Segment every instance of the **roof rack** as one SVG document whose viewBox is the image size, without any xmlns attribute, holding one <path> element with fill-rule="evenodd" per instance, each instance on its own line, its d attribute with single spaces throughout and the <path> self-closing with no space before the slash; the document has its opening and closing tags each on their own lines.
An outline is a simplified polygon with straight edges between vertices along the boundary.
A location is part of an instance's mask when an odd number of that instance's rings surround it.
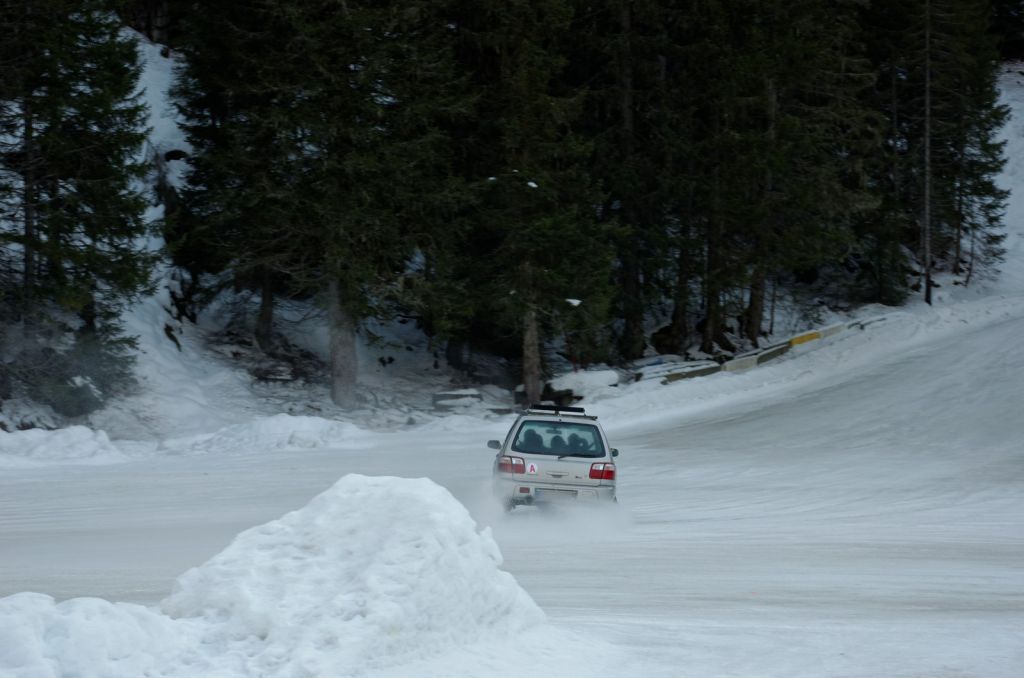
<svg viewBox="0 0 1024 678">
<path fill-rule="evenodd" d="M 532 404 L 526 408 L 525 413 L 552 413 L 558 415 L 578 416 L 596 420 L 597 415 L 587 415 L 583 407 L 553 405 L 541 404 Z"/>
</svg>

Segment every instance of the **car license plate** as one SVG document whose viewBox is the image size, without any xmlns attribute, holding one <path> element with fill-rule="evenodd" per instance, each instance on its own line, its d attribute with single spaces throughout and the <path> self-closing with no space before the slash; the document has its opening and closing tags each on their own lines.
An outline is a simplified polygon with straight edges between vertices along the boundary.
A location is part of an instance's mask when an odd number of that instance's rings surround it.
<svg viewBox="0 0 1024 678">
<path fill-rule="evenodd" d="M 537 488 L 535 491 L 535 496 L 540 499 L 575 499 L 577 496 L 577 491 L 575 490 L 551 489 L 545 488 Z"/>
</svg>

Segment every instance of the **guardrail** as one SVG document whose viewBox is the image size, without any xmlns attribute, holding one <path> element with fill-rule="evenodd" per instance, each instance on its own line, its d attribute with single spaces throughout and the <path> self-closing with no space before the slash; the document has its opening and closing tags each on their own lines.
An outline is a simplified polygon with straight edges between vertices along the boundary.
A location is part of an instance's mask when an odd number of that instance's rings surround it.
<svg viewBox="0 0 1024 678">
<path fill-rule="evenodd" d="M 850 329 L 863 329 L 870 325 L 885 322 L 891 315 L 885 315 L 872 318 L 831 325 L 821 329 L 804 332 L 793 336 L 786 340 L 768 346 L 764 348 L 742 354 L 720 364 L 709 361 L 702 361 L 693 363 L 667 362 L 661 370 L 657 370 L 658 376 L 662 376 L 661 383 L 666 385 L 680 380 L 704 376 L 722 371 L 727 372 L 740 372 L 748 370 L 780 357 L 797 347 L 828 338 Z M 645 371 L 644 378 L 656 376 Z"/>
</svg>

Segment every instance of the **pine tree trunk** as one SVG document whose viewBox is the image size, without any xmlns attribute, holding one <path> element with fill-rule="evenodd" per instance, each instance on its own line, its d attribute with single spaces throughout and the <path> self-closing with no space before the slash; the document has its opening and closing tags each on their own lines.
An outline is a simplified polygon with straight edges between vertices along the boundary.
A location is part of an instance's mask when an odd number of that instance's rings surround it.
<svg viewBox="0 0 1024 678">
<path fill-rule="evenodd" d="M 631 251 L 624 255 L 621 273 L 622 297 L 625 303 L 623 311 L 623 334 L 620 341 L 620 351 L 624 359 L 631 360 L 642 357 L 646 346 L 643 324 L 643 306 L 640 291 L 639 269 Z"/>
<path fill-rule="evenodd" d="M 631 45 L 631 26 L 632 12 L 631 3 L 623 2 L 620 8 L 620 27 L 622 35 L 619 64 L 620 70 L 619 76 L 620 82 L 620 108 L 622 131 L 622 150 L 624 159 L 628 160 L 633 153 L 634 124 L 633 59 Z"/>
<path fill-rule="evenodd" d="M 64 259 L 67 255 L 68 239 L 63 231 L 64 223 L 62 219 L 47 219 L 43 224 L 37 223 L 35 229 L 37 236 L 41 236 L 47 246 L 41 249 L 42 263 L 37 256 L 37 265 L 46 272 L 47 280 L 65 288 L 69 284 L 65 272 Z M 59 214 L 63 208 L 63 201 L 58 180 L 54 178 L 43 180 L 37 178 L 35 190 L 37 201 L 46 205 L 46 211 L 50 214 Z"/>
<path fill-rule="evenodd" d="M 540 353 L 539 330 L 536 310 L 531 306 L 524 315 L 523 338 L 523 381 L 526 400 L 525 405 L 529 405 L 540 402 L 542 390 L 541 381 L 541 362 Z"/>
<path fill-rule="evenodd" d="M 973 272 L 975 263 L 975 246 L 976 236 L 974 230 L 971 228 L 971 235 L 967 273 L 964 283 L 965 287 L 969 286 Z"/>
<path fill-rule="evenodd" d="M 720 249 L 723 232 L 721 201 L 721 165 L 717 162 L 713 171 L 712 188 L 712 215 L 708 230 L 707 251 L 707 263 L 705 293 L 706 314 L 701 347 L 702 352 L 710 355 L 714 353 L 716 343 L 725 350 L 735 350 L 732 345 L 725 336 L 721 305 L 722 267 L 720 259 Z M 721 133 L 720 122 L 716 127 L 716 135 Z"/>
<path fill-rule="evenodd" d="M 954 254 L 952 271 L 955 275 L 962 273 L 961 261 L 962 257 L 963 220 L 960 191 L 958 188 L 957 205 L 953 219 L 954 217 L 955 222 L 954 227 Z"/>
<path fill-rule="evenodd" d="M 751 283 L 749 303 L 746 309 L 744 327 L 747 337 L 752 343 L 757 348 L 763 320 L 766 285 L 766 277 L 763 270 L 757 268 Z"/>
<path fill-rule="evenodd" d="M 701 351 L 706 354 L 711 355 L 715 352 L 715 338 L 718 333 L 717 327 L 719 323 L 720 305 L 720 290 L 718 280 L 718 255 L 717 232 L 719 227 L 715 216 L 715 223 L 710 225 L 707 246 L 707 269 L 705 275 L 705 314 L 702 335 Z"/>
<path fill-rule="evenodd" d="M 925 94 L 924 105 L 925 109 L 924 130 L 924 210 L 923 219 L 924 281 L 924 301 L 930 305 L 932 302 L 931 265 L 931 142 L 931 0 L 925 0 Z"/>
<path fill-rule="evenodd" d="M 679 216 L 680 228 L 678 239 L 678 255 L 672 314 L 669 331 L 669 339 L 671 350 L 678 354 L 683 354 L 688 346 L 691 329 L 688 324 L 688 315 L 690 308 L 690 282 L 695 273 L 693 269 L 694 262 L 691 252 L 692 235 L 691 218 L 695 211 L 694 202 L 694 189 L 692 184 L 687 190 L 682 212 Z M 692 175 L 696 171 L 694 159 L 689 157 L 686 164 L 687 172 Z M 666 167 L 671 167 L 671 160 L 666 158 Z M 661 77 L 666 76 L 662 70 Z"/>
<path fill-rule="evenodd" d="M 152 41 L 163 44 L 168 44 L 169 13 L 167 0 L 136 0 L 128 3 L 120 10 L 120 14 L 126 17 L 128 24 L 143 34 Z"/>
<path fill-rule="evenodd" d="M 687 319 L 689 296 L 689 254 L 681 244 L 678 257 L 676 282 L 673 308 L 669 330 L 669 344 L 671 351 L 677 354 L 682 354 L 685 350 L 689 335 L 689 329 Z"/>
<path fill-rule="evenodd" d="M 720 302 L 719 297 L 720 293 L 717 284 L 709 278 L 706 284 L 705 315 L 702 336 L 701 351 L 706 354 L 711 355 L 715 353 L 715 346 L 714 341 L 717 334 L 716 327 L 719 321 L 718 319 Z"/>
<path fill-rule="evenodd" d="M 339 407 L 350 408 L 356 404 L 357 357 L 356 348 L 356 327 L 352 315 L 344 308 L 338 281 L 329 282 L 327 299 L 330 341 L 331 399 Z"/>
<path fill-rule="evenodd" d="M 962 242 L 964 227 L 964 200 L 965 189 L 961 183 L 957 181 L 954 213 L 953 218 L 955 222 L 954 227 L 954 255 L 952 272 L 959 275 L 962 271 L 961 263 L 962 253 Z M 958 158 L 963 159 L 966 154 L 966 143 L 961 140 L 958 146 Z M 963 168 L 959 168 L 959 174 L 964 175 L 966 172 Z"/>
<path fill-rule="evenodd" d="M 766 287 L 766 273 L 764 269 L 766 257 L 765 246 L 766 242 L 771 242 L 772 235 L 756 235 L 753 239 L 753 249 L 756 262 L 754 266 L 749 293 L 749 301 L 743 315 L 743 334 L 757 348 L 763 322 Z M 766 136 L 770 147 L 773 151 L 777 140 L 776 125 L 778 114 L 778 94 L 775 80 L 770 77 L 765 77 L 765 96 L 767 125 Z M 772 194 L 775 190 L 773 173 L 770 164 L 765 168 L 763 199 L 766 204 L 770 204 Z M 769 222 L 762 227 L 768 234 L 774 230 L 772 221 L 777 217 L 769 216 Z"/>
<path fill-rule="evenodd" d="M 0 363 L 0 407 L 2 409 L 3 401 L 11 396 L 13 389 L 12 385 L 13 383 L 8 369 L 4 363 Z M 4 340 L 4 334 L 2 330 L 0 330 L 0 341 Z"/>
<path fill-rule="evenodd" d="M 713 192 L 711 222 L 708 226 L 706 249 L 706 264 L 704 288 L 705 298 L 705 315 L 703 320 L 704 324 L 702 332 L 701 351 L 711 356 L 714 352 L 714 338 L 716 333 L 719 299 L 717 252 L 718 231 L 720 227 L 718 210 L 720 186 L 719 177 L 719 170 L 717 165 L 713 173 L 712 188 Z"/>
<path fill-rule="evenodd" d="M 271 353 L 274 349 L 273 333 L 274 303 L 273 279 L 269 271 L 264 268 L 260 270 L 261 296 L 261 302 L 254 333 L 257 344 L 264 353 Z"/>
<path fill-rule="evenodd" d="M 23 185 L 23 230 L 24 238 L 23 261 L 23 293 L 21 307 L 22 317 L 27 320 L 32 314 L 33 300 L 36 283 L 36 221 L 35 206 L 36 200 L 34 127 L 30 100 L 26 97 L 23 112 L 23 138 L 24 158 Z"/>
<path fill-rule="evenodd" d="M 79 330 L 80 334 L 85 335 L 90 335 L 95 336 L 97 332 L 97 310 L 95 298 L 86 303 L 83 307 L 79 314 L 82 324 Z"/>
<path fill-rule="evenodd" d="M 623 359 L 630 360 L 642 357 L 646 346 L 643 323 L 644 307 L 641 296 L 640 265 L 632 243 L 627 243 L 623 254 L 622 277 L 622 290 L 624 302 L 624 323 L 620 349 Z M 619 55 L 619 72 L 618 76 L 620 119 L 620 151 L 623 162 L 629 163 L 633 154 L 635 129 L 634 110 L 633 60 L 631 46 L 632 9 L 629 3 L 623 3 L 620 8 L 619 25 L 622 37 Z M 635 212 L 630 205 L 633 196 L 624 196 L 621 213 L 627 226 L 637 227 Z"/>
</svg>

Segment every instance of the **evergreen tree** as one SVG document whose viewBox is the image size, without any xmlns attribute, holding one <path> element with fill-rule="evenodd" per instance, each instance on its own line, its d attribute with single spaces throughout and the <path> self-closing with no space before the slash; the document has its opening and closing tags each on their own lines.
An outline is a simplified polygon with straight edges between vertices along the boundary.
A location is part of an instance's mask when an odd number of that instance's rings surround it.
<svg viewBox="0 0 1024 678">
<path fill-rule="evenodd" d="M 225 2 L 191 13 L 186 20 L 180 47 L 183 60 L 173 93 L 185 121 L 184 127 L 192 152 L 180 209 L 167 219 L 166 235 L 177 262 L 195 273 L 218 272 L 228 265 L 237 287 L 252 287 L 260 292 L 261 306 L 254 332 L 257 343 L 267 351 L 273 351 L 273 297 L 294 259 L 296 220 L 302 218 L 300 185 L 303 169 L 302 137 L 294 112 L 295 84 L 275 82 L 271 68 L 278 66 L 273 57 L 281 48 L 280 41 L 288 39 L 275 15 L 274 3 Z"/>
<path fill-rule="evenodd" d="M 872 54 L 882 74 L 876 102 L 888 119 L 888 166 L 878 168 L 884 210 L 880 218 L 890 225 L 890 249 L 901 246 L 917 253 L 920 291 L 930 303 L 932 269 L 948 265 L 955 272 L 964 266 L 964 244 L 977 234 L 975 254 L 981 253 L 981 268 L 994 266 L 1000 255 L 998 230 L 1005 194 L 994 185 L 994 177 L 1002 166 L 1001 149 L 993 138 L 1005 117 L 1005 111 L 997 105 L 995 83 L 997 68 L 993 39 L 988 33 L 990 4 L 979 0 L 931 0 L 925 3 L 895 2 L 873 7 L 867 25 L 875 28 Z"/>
<path fill-rule="evenodd" d="M 850 218 L 871 205 L 861 164 L 876 151 L 875 119 L 858 97 L 875 79 L 856 39 L 855 4 L 841 0 L 801 0 L 793 2 L 761 2 L 751 11 L 755 26 L 751 40 L 752 63 L 761 80 L 760 107 L 749 112 L 756 132 L 751 140 L 747 161 L 754 171 L 750 202 L 754 209 L 746 220 L 747 260 L 744 267 L 750 292 L 740 322 L 745 337 L 756 346 L 761 333 L 768 279 L 783 277 L 788 271 L 813 269 L 837 261 L 851 242 Z"/>
<path fill-rule="evenodd" d="M 270 336 L 273 298 L 281 285 L 286 293 L 319 296 L 328 310 L 331 328 L 332 398 L 339 404 L 350 405 L 356 396 L 355 337 L 361 318 L 377 313 L 429 220 L 437 222 L 446 211 L 447 171 L 443 139 L 434 122 L 449 115 L 448 83 L 459 81 L 451 71 L 449 30 L 436 4 L 352 3 L 342 6 L 327 1 L 300 5 L 268 0 L 258 3 L 223 3 L 214 14 L 196 14 L 184 50 L 187 60 L 176 91 L 193 149 L 181 231 L 200 242 L 218 242 L 237 280 L 259 280 L 263 300 L 257 337 Z"/>
<path fill-rule="evenodd" d="M 666 24 L 678 19 L 679 10 L 666 7 L 661 3 L 608 0 L 598 3 L 578 2 L 578 15 L 570 30 L 581 38 L 574 40 L 568 74 L 588 91 L 582 130 L 593 142 L 591 171 L 599 181 L 603 200 L 598 218 L 612 231 L 616 255 L 616 315 L 622 320 L 618 346 L 620 356 L 628 360 L 642 357 L 646 346 L 645 321 L 663 292 L 662 279 L 669 266 L 667 203 L 677 186 L 678 172 L 671 167 L 669 146 L 680 131 L 667 107 L 666 94 L 668 90 Z"/>
<path fill-rule="evenodd" d="M 872 177 L 873 190 L 880 207 L 857 222 L 857 252 L 860 262 L 861 299 L 895 305 L 901 303 L 906 296 L 910 267 L 905 255 L 905 242 L 917 244 L 918 220 L 913 207 L 916 203 L 913 165 L 908 150 L 915 113 L 911 98 L 913 88 L 908 76 L 911 71 L 911 3 L 894 1 L 890 3 L 871 3 L 861 18 L 862 31 L 877 77 L 875 86 L 864 100 L 884 118 L 882 150 L 878 157 L 867 165 Z"/>
<path fill-rule="evenodd" d="M 96 405 L 128 380 L 132 340 L 123 335 L 117 318 L 124 305 L 148 286 L 150 258 L 139 250 L 138 240 L 146 231 L 141 217 L 146 204 L 139 187 L 145 169 L 138 158 L 145 134 L 143 105 L 136 100 L 139 68 L 136 43 L 124 34 L 114 14 L 116 3 L 104 0 L 72 3 L 60 0 L 33 3 L 6 3 L 2 7 L 2 23 L 12 38 L 0 54 L 5 67 L 0 89 L 0 251 L 7 273 L 4 309 L 9 331 L 21 331 L 26 343 L 19 364 L 36 394 L 67 414 L 78 414 Z"/>
<path fill-rule="evenodd" d="M 992 0 L 992 18 L 990 26 L 990 32 L 995 35 L 1001 59 L 1007 60 L 1024 58 L 1024 4 L 1019 0 Z"/>
<path fill-rule="evenodd" d="M 493 325 L 491 332 L 506 332 L 520 340 L 525 395 L 528 402 L 540 399 L 542 370 L 541 342 L 574 323 L 577 337 L 584 333 L 593 338 L 595 328 L 603 323 L 606 306 L 609 256 L 603 231 L 594 222 L 598 201 L 585 165 L 590 148 L 575 130 L 583 97 L 561 77 L 565 64 L 567 30 L 573 17 L 571 5 L 561 0 L 538 2 L 501 2 L 473 3 L 460 7 L 456 17 L 460 62 L 470 69 L 470 81 L 477 94 L 473 124 L 454 133 L 458 149 L 454 166 L 473 191 L 472 215 L 468 215 L 469 232 L 459 256 L 463 263 L 453 273 L 456 278 L 471 281 L 477 314 Z M 566 299 L 583 300 L 577 310 Z"/>
<path fill-rule="evenodd" d="M 873 81 L 868 65 L 857 53 L 855 16 L 848 2 L 751 2 L 738 12 L 736 2 L 696 2 L 666 25 L 669 40 L 664 78 L 671 83 L 668 109 L 674 132 L 668 136 L 675 173 L 676 199 L 671 202 L 671 223 L 679 244 L 673 320 L 669 333 L 674 348 L 679 351 L 692 279 L 701 281 L 703 309 L 701 347 L 706 353 L 736 348 L 726 335 L 727 317 L 739 316 L 741 333 L 755 346 L 761 333 L 768 282 L 794 269 L 811 268 L 836 259 L 850 239 L 849 215 L 866 206 L 862 160 L 871 150 L 871 119 L 856 94 Z"/>
<path fill-rule="evenodd" d="M 968 283 L 976 271 L 993 270 L 1002 258 L 1002 216 L 1008 192 L 998 188 L 994 182 L 1005 162 L 1002 153 L 1003 144 L 995 141 L 1008 116 L 1008 109 L 998 104 L 997 82 L 999 67 L 996 41 L 987 31 L 991 18 L 991 3 L 979 0 L 963 0 L 946 9 L 950 11 L 945 69 L 935 87 L 941 92 L 948 93 L 945 115 L 947 121 L 937 130 L 935 156 L 939 184 L 943 191 L 936 199 L 936 216 L 940 227 L 937 254 L 948 262 L 952 272 L 964 274 L 963 283 Z"/>
<path fill-rule="evenodd" d="M 312 240 L 325 246 L 324 274 L 329 283 L 329 307 L 333 310 L 336 348 L 333 352 L 335 402 L 351 398 L 340 393 L 338 370 L 354 366 L 354 331 L 346 331 L 368 315 L 387 315 L 382 305 L 428 233 L 443 228 L 461 198 L 461 181 L 451 175 L 446 127 L 461 108 L 462 79 L 455 69 L 453 28 L 445 5 L 427 0 L 415 2 L 369 2 L 334 15 L 337 25 L 322 21 L 323 11 L 308 15 L 309 36 L 328 49 L 307 52 L 314 57 L 308 71 L 329 75 L 309 95 L 305 109 L 314 146 L 324 149 L 312 176 L 321 177 L 312 188 L 322 208 Z M 337 39 L 344 29 L 350 37 L 346 42 Z"/>
</svg>

